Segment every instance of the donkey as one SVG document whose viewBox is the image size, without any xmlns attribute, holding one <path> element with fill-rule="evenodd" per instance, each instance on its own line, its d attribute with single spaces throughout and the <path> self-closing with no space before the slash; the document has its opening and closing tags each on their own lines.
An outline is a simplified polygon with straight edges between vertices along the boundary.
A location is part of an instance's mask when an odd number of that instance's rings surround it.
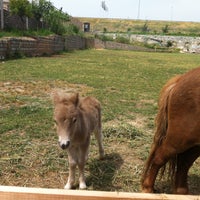
<svg viewBox="0 0 200 200">
<path fill-rule="evenodd" d="M 60 147 L 67 150 L 68 155 L 69 167 L 69 173 L 68 180 L 64 188 L 67 189 L 72 189 L 74 185 L 75 181 L 75 172 L 77 165 L 79 170 L 79 189 L 86 189 L 86 185 L 85 181 L 84 170 L 85 164 L 88 158 L 90 139 L 91 133 L 94 132 L 98 143 L 100 159 L 104 158 L 104 150 L 102 142 L 101 121 L 101 106 L 99 101 L 93 97 L 89 97 L 81 98 L 78 93 L 70 94 L 64 94 L 63 92 L 53 91 L 54 113 L 54 120 L 56 124 L 57 132 L 59 140 L 58 142 Z"/>
</svg>

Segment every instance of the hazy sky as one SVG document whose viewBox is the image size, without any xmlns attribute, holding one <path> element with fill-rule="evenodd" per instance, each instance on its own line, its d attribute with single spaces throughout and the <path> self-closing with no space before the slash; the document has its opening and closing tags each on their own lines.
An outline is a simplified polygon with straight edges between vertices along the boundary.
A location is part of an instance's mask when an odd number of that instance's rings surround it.
<svg viewBox="0 0 200 200">
<path fill-rule="evenodd" d="M 101 6 L 102 0 L 50 0 L 56 8 L 61 8 L 62 6 L 63 11 L 75 17 L 86 17 L 109 18 L 113 18 L 136 19 L 153 20 L 182 21 L 193 21 L 200 22 L 200 0 L 104 0 L 107 7 L 108 7 L 108 11 L 104 11 Z"/>
</svg>

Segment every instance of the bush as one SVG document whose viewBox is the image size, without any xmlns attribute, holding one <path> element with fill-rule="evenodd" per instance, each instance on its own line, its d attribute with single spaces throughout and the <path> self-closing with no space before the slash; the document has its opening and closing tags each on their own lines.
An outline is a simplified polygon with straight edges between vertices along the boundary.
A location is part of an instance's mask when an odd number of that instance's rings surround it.
<svg viewBox="0 0 200 200">
<path fill-rule="evenodd" d="M 167 45 L 165 46 L 170 47 L 174 46 L 173 45 L 173 42 L 171 41 L 167 41 Z"/>
<path fill-rule="evenodd" d="M 97 38 L 103 41 L 113 41 L 113 38 L 110 37 L 105 35 L 97 35 L 96 33 L 95 38 Z"/>
<path fill-rule="evenodd" d="M 146 21 L 142 28 L 142 32 L 148 32 L 149 30 L 148 26 L 148 22 Z"/>
<path fill-rule="evenodd" d="M 169 32 L 169 25 L 164 25 L 166 26 L 162 28 L 162 32 L 165 33 L 165 34 Z"/>
<path fill-rule="evenodd" d="M 121 36 L 119 36 L 116 38 L 116 42 L 127 44 L 131 43 L 130 42 L 129 39 Z"/>
<path fill-rule="evenodd" d="M 75 34 L 79 34 L 80 32 L 79 28 L 73 24 L 68 24 L 66 27 L 65 35 L 66 34 L 71 35 Z"/>
<path fill-rule="evenodd" d="M 105 33 L 107 32 L 107 28 L 104 27 L 103 30 L 104 34 Z"/>
</svg>

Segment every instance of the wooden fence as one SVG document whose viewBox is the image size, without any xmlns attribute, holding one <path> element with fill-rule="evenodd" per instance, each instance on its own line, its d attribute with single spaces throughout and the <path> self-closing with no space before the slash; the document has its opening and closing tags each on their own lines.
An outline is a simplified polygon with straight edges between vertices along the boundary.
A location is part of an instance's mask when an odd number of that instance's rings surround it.
<svg viewBox="0 0 200 200">
<path fill-rule="evenodd" d="M 22 187 L 20 187 L 4 186 L 0 186 L 0 199 L 3 200 L 112 200 L 116 199 L 121 200 L 200 200 L 200 196 L 184 195 L 178 195 L 158 194 L 135 193 L 115 192 L 92 191 L 73 190 L 55 189 L 28 188 Z"/>
</svg>

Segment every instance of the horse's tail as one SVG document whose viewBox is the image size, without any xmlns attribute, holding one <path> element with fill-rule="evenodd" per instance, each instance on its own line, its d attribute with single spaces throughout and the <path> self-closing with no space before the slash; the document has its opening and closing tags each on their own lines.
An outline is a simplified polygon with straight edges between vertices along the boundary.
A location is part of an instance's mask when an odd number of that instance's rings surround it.
<svg viewBox="0 0 200 200">
<path fill-rule="evenodd" d="M 146 163 L 145 168 L 142 179 L 142 183 L 148 173 L 151 167 L 154 156 L 157 149 L 162 143 L 163 139 L 165 138 L 168 126 L 168 105 L 170 94 L 172 93 L 175 86 L 179 79 L 180 79 L 181 75 L 178 75 L 169 80 L 164 86 L 161 91 L 160 94 L 158 105 L 158 111 L 157 115 L 155 119 L 155 123 L 156 129 L 154 137 L 153 144 L 152 143 L 150 154 Z M 165 170 L 165 166 L 164 166 L 162 172 L 161 170 L 161 175 L 163 175 Z M 169 167 L 173 168 L 173 164 Z M 172 162 L 169 163 L 173 163 L 173 160 Z"/>
</svg>

